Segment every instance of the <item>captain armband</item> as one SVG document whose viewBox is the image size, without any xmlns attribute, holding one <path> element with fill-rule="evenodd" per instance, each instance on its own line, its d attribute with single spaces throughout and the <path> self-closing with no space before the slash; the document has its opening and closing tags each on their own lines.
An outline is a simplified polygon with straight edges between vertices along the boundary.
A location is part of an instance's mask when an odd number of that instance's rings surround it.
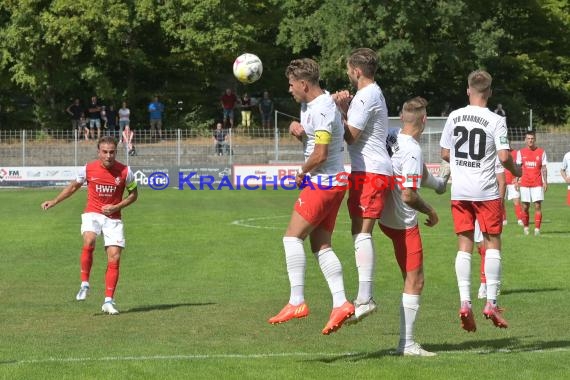
<svg viewBox="0 0 570 380">
<path fill-rule="evenodd" d="M 327 131 L 320 130 L 315 132 L 315 144 L 322 144 L 327 145 L 331 143 L 332 139 L 332 134 Z"/>
</svg>

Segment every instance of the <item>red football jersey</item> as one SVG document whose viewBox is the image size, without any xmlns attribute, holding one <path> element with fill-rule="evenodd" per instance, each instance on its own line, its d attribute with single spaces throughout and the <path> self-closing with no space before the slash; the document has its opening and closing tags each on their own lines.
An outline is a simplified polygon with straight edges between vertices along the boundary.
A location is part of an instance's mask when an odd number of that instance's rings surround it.
<svg viewBox="0 0 570 380">
<path fill-rule="evenodd" d="M 543 185 L 542 172 L 542 167 L 547 165 L 547 160 L 546 154 L 543 149 L 538 147 L 532 150 L 527 147 L 520 149 L 517 155 L 517 163 L 522 165 L 523 174 L 520 180 L 520 186 L 527 187 L 539 187 Z"/>
<path fill-rule="evenodd" d="M 514 184 L 515 180 L 515 178 L 511 173 L 511 172 L 507 170 L 503 171 L 505 172 L 506 183 L 507 185 Z M 514 163 L 517 159 L 517 152 L 519 151 L 513 150 L 510 151 Z"/>
<path fill-rule="evenodd" d="M 85 165 L 84 171 L 78 172 L 77 181 L 82 183 L 87 181 L 87 203 L 84 212 L 89 212 L 102 213 L 102 206 L 110 204 L 117 204 L 121 202 L 125 188 L 133 189 L 137 186 L 134 180 L 134 176 L 128 167 L 118 162 L 108 169 L 103 166 L 99 160 L 95 160 Z M 112 219 L 120 219 L 121 215 L 120 211 L 108 216 Z"/>
</svg>

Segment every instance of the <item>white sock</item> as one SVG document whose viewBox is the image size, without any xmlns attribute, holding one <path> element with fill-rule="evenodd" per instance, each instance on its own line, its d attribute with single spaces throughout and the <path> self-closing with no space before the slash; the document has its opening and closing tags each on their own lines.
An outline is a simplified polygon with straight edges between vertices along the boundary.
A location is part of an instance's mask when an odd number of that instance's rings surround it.
<svg viewBox="0 0 570 380">
<path fill-rule="evenodd" d="M 456 256 L 455 267 L 459 291 L 461 301 L 471 301 L 470 292 L 471 261 L 471 254 L 467 252 L 462 251 L 458 251 Z"/>
<path fill-rule="evenodd" d="M 343 279 L 342 268 L 340 261 L 332 249 L 333 248 L 325 248 L 316 253 L 315 256 L 327 282 L 333 298 L 333 308 L 339 307 L 347 301 L 345 294 Z"/>
<path fill-rule="evenodd" d="M 399 346 L 404 348 L 408 347 L 414 343 L 413 335 L 414 325 L 420 305 L 420 295 L 414 295 L 403 293 L 400 309 L 400 341 Z"/>
<path fill-rule="evenodd" d="M 88 284 L 90 283 L 86 281 L 82 281 L 80 287 L 87 287 L 91 286 Z"/>
<path fill-rule="evenodd" d="M 104 302 L 105 303 L 114 301 L 113 300 L 113 298 L 111 297 L 105 297 Z"/>
<path fill-rule="evenodd" d="M 355 251 L 355 259 L 358 271 L 359 283 L 357 299 L 361 304 L 367 302 L 373 297 L 373 281 L 375 265 L 375 251 L 371 233 L 360 233 L 353 235 Z"/>
<path fill-rule="evenodd" d="M 302 304 L 304 301 L 304 288 L 305 280 L 306 258 L 303 244 L 303 240 L 295 237 L 283 237 L 283 243 L 285 251 L 287 269 L 291 290 L 289 303 L 295 306 Z"/>
<path fill-rule="evenodd" d="M 485 274 L 487 281 L 487 300 L 495 305 L 497 298 L 497 287 L 500 282 L 501 274 L 501 258 L 500 251 L 496 249 L 487 249 L 485 259 Z"/>
</svg>

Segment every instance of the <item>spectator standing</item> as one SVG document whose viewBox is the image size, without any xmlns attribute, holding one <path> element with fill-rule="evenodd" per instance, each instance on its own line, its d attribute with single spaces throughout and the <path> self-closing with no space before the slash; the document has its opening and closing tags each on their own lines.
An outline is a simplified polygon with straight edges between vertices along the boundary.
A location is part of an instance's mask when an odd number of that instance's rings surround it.
<svg viewBox="0 0 570 380">
<path fill-rule="evenodd" d="M 264 91 L 263 96 L 259 103 L 259 111 L 261 116 L 262 122 L 262 127 L 267 129 L 271 128 L 271 120 L 274 109 L 274 104 L 269 95 L 269 91 Z"/>
<path fill-rule="evenodd" d="M 159 100 L 158 96 L 154 96 L 153 100 L 148 106 L 148 111 L 150 116 L 150 120 L 151 138 L 156 136 L 157 131 L 159 139 L 162 139 L 162 132 L 163 120 L 164 106 Z"/>
<path fill-rule="evenodd" d="M 117 138 L 117 137 L 121 138 L 118 135 L 117 123 L 118 117 L 117 112 L 113 104 L 110 104 L 107 110 L 106 109 L 107 125 L 107 134 L 108 134 Z"/>
<path fill-rule="evenodd" d="M 94 132 L 94 128 L 97 128 L 97 139 L 101 138 L 100 137 L 101 131 L 101 107 L 98 101 L 97 96 L 93 95 L 91 98 L 90 104 L 88 110 L 88 114 L 90 134 L 91 139 L 95 139 Z"/>
<path fill-rule="evenodd" d="M 234 124 L 234 109 L 237 103 L 238 103 L 238 99 L 236 95 L 232 91 L 230 88 L 227 88 L 224 93 L 220 98 L 220 102 L 223 109 L 223 120 L 224 126 L 228 120 L 231 128 L 233 128 Z"/>
<path fill-rule="evenodd" d="M 80 103 L 80 98 L 75 98 L 72 104 L 71 104 L 66 108 L 66 112 L 71 116 L 71 120 L 72 130 L 77 132 L 77 138 L 79 138 L 83 130 L 80 127 L 80 118 L 83 113 L 83 109 Z"/>
<path fill-rule="evenodd" d="M 241 107 L 242 125 L 244 128 L 248 128 L 251 126 L 252 118 L 252 101 L 247 92 L 241 97 L 240 103 Z"/>
<path fill-rule="evenodd" d="M 122 107 L 120 108 L 118 112 L 119 122 L 119 138 L 122 143 L 123 135 L 123 131 L 125 128 L 130 126 L 130 117 L 131 113 L 130 109 L 129 109 L 126 101 L 122 101 Z"/>
<path fill-rule="evenodd" d="M 504 111 L 503 107 L 501 103 L 499 103 L 494 111 L 494 113 L 499 114 L 497 115 L 504 117 L 505 119 L 507 115 L 505 109 Z"/>
</svg>

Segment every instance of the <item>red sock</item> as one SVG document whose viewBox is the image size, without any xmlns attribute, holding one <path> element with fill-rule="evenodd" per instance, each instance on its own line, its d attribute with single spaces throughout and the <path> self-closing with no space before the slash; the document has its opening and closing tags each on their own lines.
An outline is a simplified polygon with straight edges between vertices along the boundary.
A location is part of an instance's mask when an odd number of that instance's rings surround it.
<svg viewBox="0 0 570 380">
<path fill-rule="evenodd" d="M 514 207 L 517 220 L 522 220 L 522 209 L 520 203 L 519 204 L 515 204 Z"/>
<path fill-rule="evenodd" d="M 88 246 L 83 246 L 82 251 L 80 258 L 81 277 L 81 281 L 89 282 L 91 267 L 92 267 L 94 247 Z"/>
<path fill-rule="evenodd" d="M 529 225 L 529 214 L 527 210 L 526 213 L 523 209 L 522 214 L 522 219 L 524 227 L 528 227 Z"/>
<path fill-rule="evenodd" d="M 478 246 L 478 251 L 481 257 L 480 272 L 480 279 L 481 283 L 486 283 L 485 268 L 485 259 L 486 249 L 485 247 L 481 245 L 482 246 Z"/>
<path fill-rule="evenodd" d="M 570 207 L 570 190 L 568 190 L 567 193 L 567 205 L 569 205 Z"/>
<path fill-rule="evenodd" d="M 106 289 L 105 290 L 105 296 L 113 298 L 116 286 L 118 281 L 119 275 L 119 266 L 120 260 L 115 262 L 108 262 L 105 278 Z"/>
<path fill-rule="evenodd" d="M 541 212 L 535 211 L 535 228 L 539 229 L 541 228 L 542 214 Z"/>
</svg>

